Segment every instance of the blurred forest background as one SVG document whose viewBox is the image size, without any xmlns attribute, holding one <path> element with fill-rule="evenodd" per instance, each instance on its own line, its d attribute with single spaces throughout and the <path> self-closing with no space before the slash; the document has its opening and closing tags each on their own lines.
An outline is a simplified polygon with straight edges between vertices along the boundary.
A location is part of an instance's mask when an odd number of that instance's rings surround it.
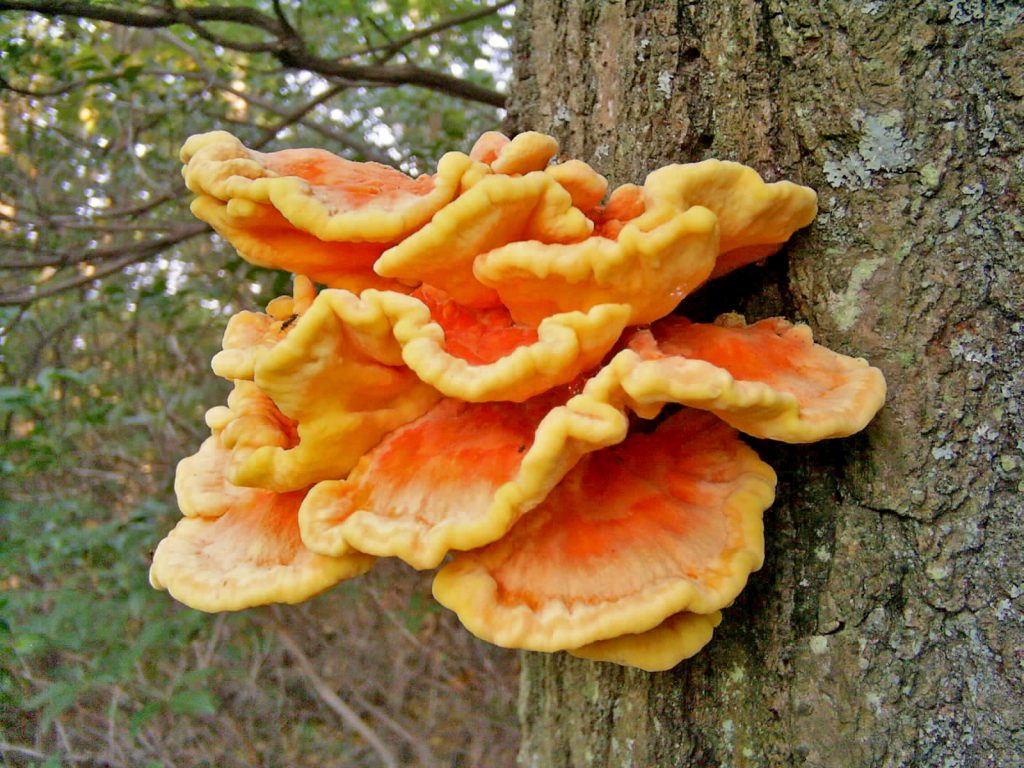
<svg viewBox="0 0 1024 768">
<path fill-rule="evenodd" d="M 211 616 L 185 609 L 147 585 L 149 553 L 178 517 L 171 487 L 176 460 L 195 451 L 204 435 L 203 412 L 224 400 L 229 387 L 208 369 L 228 317 L 288 291 L 290 277 L 250 266 L 188 213 L 177 148 L 192 133 L 225 128 L 254 148 L 319 146 L 352 159 L 385 162 L 411 173 L 429 173 L 444 150 L 468 149 L 476 135 L 499 124 L 509 70 L 512 5 L 455 0 L 246 0 L 217 6 L 191 2 L 0 2 L 0 591 L 0 766 L 496 766 L 512 764 L 518 736 L 514 710 L 516 657 L 475 641 L 432 603 L 426 578 L 387 564 L 300 607 Z"/>
</svg>

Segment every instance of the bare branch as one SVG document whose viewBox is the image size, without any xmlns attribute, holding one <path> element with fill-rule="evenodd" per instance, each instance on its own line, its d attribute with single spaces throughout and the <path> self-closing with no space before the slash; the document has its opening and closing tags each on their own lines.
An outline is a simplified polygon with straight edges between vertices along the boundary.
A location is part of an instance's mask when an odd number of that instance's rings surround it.
<svg viewBox="0 0 1024 768">
<path fill-rule="evenodd" d="M 407 35 L 380 46 L 370 46 L 341 58 L 349 58 L 353 56 L 382 52 L 392 53 L 418 40 L 479 19 L 492 15 L 505 7 L 512 5 L 516 0 L 502 0 L 497 3 L 459 16 L 455 16 L 444 19 L 434 24 L 411 32 Z"/>
<path fill-rule="evenodd" d="M 273 54 L 281 51 L 285 46 L 283 39 L 288 35 L 285 30 L 274 31 L 277 39 L 272 42 L 247 43 L 222 36 L 215 33 L 206 28 L 189 10 L 174 8 L 175 21 L 185 24 L 203 39 L 215 45 L 219 45 L 237 51 L 249 53 L 269 53 Z"/>
<path fill-rule="evenodd" d="M 44 288 L 33 287 L 20 291 L 0 294 L 0 306 L 14 306 L 30 304 L 42 298 L 54 295 L 89 283 L 119 271 L 125 267 L 150 258 L 170 247 L 209 231 L 206 224 L 197 224 L 180 230 L 175 235 L 124 247 L 120 258 L 113 259 L 91 272 L 48 284 Z"/>
<path fill-rule="evenodd" d="M 162 204 L 185 196 L 186 192 L 176 186 L 166 190 L 147 202 L 136 205 L 118 209 L 99 210 L 92 214 L 92 218 L 116 218 L 134 216 L 150 211 Z M 64 219 L 72 219 L 72 216 L 65 216 Z M 61 220 L 59 216 L 53 220 Z"/>
<path fill-rule="evenodd" d="M 5 754 L 20 755 L 31 759 L 40 760 L 47 760 L 53 756 L 32 748 L 0 741 L 0 754 Z M 67 752 L 60 755 L 61 759 L 73 763 L 81 763 L 94 764 L 98 762 L 113 766 L 120 766 L 120 763 L 115 763 L 107 759 L 99 760 L 95 755 L 80 755 Z M 65 741 L 65 748 L 67 747 L 66 738 Z"/>
<path fill-rule="evenodd" d="M 176 185 L 165 190 L 149 201 L 137 205 L 116 209 L 100 209 L 93 211 L 89 217 L 92 221 L 105 219 L 120 218 L 131 218 L 148 212 L 167 202 L 185 197 L 188 191 Z M 73 228 L 82 224 L 83 218 L 80 214 L 47 214 L 36 211 L 35 216 L 50 226 L 62 227 L 66 225 Z M 99 230 L 109 228 L 98 224 L 94 227 Z M 122 227 L 130 228 L 127 224 Z"/>
<path fill-rule="evenodd" d="M 76 0 L 4 0 L 0 5 L 0 11 L 6 10 L 38 13 L 47 15 L 80 17 L 109 22 L 130 27 L 154 29 L 187 22 L 177 16 L 184 13 L 199 23 L 212 21 L 231 22 L 259 28 L 276 35 L 281 32 L 278 22 L 271 17 L 255 9 L 239 6 L 199 6 L 182 9 L 172 7 L 161 9 L 151 6 L 139 11 L 123 9 L 113 5 L 98 5 L 91 2 Z"/>
<path fill-rule="evenodd" d="M 44 760 L 48 758 L 48 755 L 31 748 L 19 745 L 0 742 L 0 753 L 10 753 L 24 756 L 35 759 Z"/>
<path fill-rule="evenodd" d="M 72 263 L 85 260 L 83 256 L 74 257 L 68 253 L 55 251 L 47 249 L 31 249 L 32 253 L 37 254 L 41 258 L 18 261 L 0 261 L 0 269 L 9 270 L 32 270 L 53 267 L 59 268 L 68 266 Z M 15 248 L 10 246 L 2 246 L 6 248 Z"/>
<path fill-rule="evenodd" d="M 282 29 L 290 36 L 298 38 L 299 36 L 295 28 L 289 21 L 279 0 L 272 0 L 272 4 L 275 15 Z"/>
<path fill-rule="evenodd" d="M 310 102 L 291 111 L 285 109 L 271 100 L 265 99 L 247 91 L 234 88 L 228 84 L 204 74 L 195 72 L 174 72 L 163 70 L 145 70 L 140 75 L 161 77 L 170 76 L 204 82 L 210 87 L 237 97 L 249 104 L 283 118 L 287 121 L 264 130 L 274 130 L 275 135 L 288 126 L 297 123 L 360 154 L 367 159 L 383 164 L 393 165 L 394 161 L 378 149 L 349 135 L 340 133 L 317 121 L 302 119 L 312 110 L 346 88 L 368 85 L 366 83 L 343 81 L 337 83 L 326 92 L 316 97 Z M 253 125 L 246 121 L 230 120 L 218 114 L 216 119 L 237 124 Z M 258 149 L 268 143 L 269 138 L 252 147 Z"/>
<path fill-rule="evenodd" d="M 112 76 L 108 75 L 99 76 L 70 82 L 49 90 L 33 90 L 28 88 L 15 86 L 0 74 L 0 90 L 6 90 L 24 96 L 35 98 L 48 98 L 61 96 L 92 85 L 109 82 Z"/>
<path fill-rule="evenodd" d="M 309 71 L 323 75 L 351 80 L 363 80 L 392 86 L 412 85 L 503 108 L 506 101 L 505 94 L 449 74 L 412 65 L 355 64 L 340 58 L 327 58 L 312 54 L 293 28 L 278 19 L 251 8 L 231 6 L 198 6 L 181 8 L 171 5 L 162 9 L 151 7 L 144 11 L 128 10 L 76 0 L 0 0 L 0 10 L 35 12 L 53 16 L 73 16 L 114 23 L 124 26 L 155 29 L 184 24 L 208 41 L 237 51 L 269 53 L 285 67 Z M 237 23 L 264 30 L 274 37 L 274 41 L 247 43 L 226 38 L 209 31 L 203 24 L 216 21 Z"/>
<path fill-rule="evenodd" d="M 69 220 L 63 217 L 51 218 L 28 218 L 19 216 L 11 217 L 0 213 L 0 220 L 9 221 L 17 225 L 38 228 L 45 228 L 49 227 L 60 229 L 108 232 L 134 232 L 143 231 L 166 232 L 176 226 L 172 223 L 157 223 L 147 222 L 131 223 L 95 222 L 88 219 Z M 8 250 L 16 250 L 23 251 L 27 248 L 2 243 L 0 248 Z"/>
<path fill-rule="evenodd" d="M 448 74 L 410 64 L 396 66 L 351 64 L 325 59 L 307 54 L 289 61 L 288 65 L 317 72 L 324 75 L 354 79 L 362 79 L 393 86 L 413 85 L 497 107 L 505 107 L 507 97 L 500 92 Z"/>
<path fill-rule="evenodd" d="M 157 240 L 141 243 L 117 244 L 103 248 L 83 249 L 81 253 L 73 256 L 68 252 L 42 248 L 30 248 L 4 244 L 0 245 L 0 249 L 23 253 L 27 252 L 42 257 L 33 260 L 15 261 L 0 261 L 0 269 L 13 270 L 28 270 L 49 267 L 65 267 L 76 263 L 104 261 L 122 256 L 138 247 L 147 248 Z M 167 232 L 174 229 L 174 225 L 167 225 L 155 231 Z M 111 225 L 110 227 L 95 227 L 103 232 L 115 227 Z M 122 229 L 131 231 L 135 228 L 125 224 Z M 64 228 L 57 224 L 57 228 Z"/>
<path fill-rule="evenodd" d="M 437 760 L 426 740 L 411 732 L 400 723 L 394 719 L 383 709 L 373 704 L 355 689 L 351 689 L 351 694 L 361 707 L 378 719 L 382 724 L 398 736 L 406 741 L 416 754 L 418 761 L 425 767 L 437 765 Z"/>
<path fill-rule="evenodd" d="M 290 126 L 301 121 L 310 112 L 317 107 L 325 103 L 346 89 L 348 84 L 340 83 L 331 87 L 313 99 L 290 112 L 282 115 L 282 119 L 272 126 L 265 129 L 263 136 L 251 145 L 253 149 L 261 149 L 276 137 L 281 131 Z"/>
</svg>

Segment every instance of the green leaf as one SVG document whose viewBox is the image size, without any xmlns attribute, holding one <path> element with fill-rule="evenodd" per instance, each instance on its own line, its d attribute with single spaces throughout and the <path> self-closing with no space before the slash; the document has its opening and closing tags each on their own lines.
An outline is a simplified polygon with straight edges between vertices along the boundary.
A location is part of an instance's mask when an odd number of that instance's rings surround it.
<svg viewBox="0 0 1024 768">
<path fill-rule="evenodd" d="M 41 730 L 48 730 L 53 720 L 75 705 L 80 691 L 79 686 L 68 681 L 61 681 L 52 684 L 43 689 L 40 693 L 26 702 L 26 708 L 33 709 L 42 707 L 40 714 Z"/>
<path fill-rule="evenodd" d="M 30 402 L 32 397 L 31 392 L 22 387 L 0 387 L 0 409 L 11 409 L 17 405 L 24 405 Z"/>
<path fill-rule="evenodd" d="M 133 736 L 137 736 L 140 730 L 154 717 L 161 712 L 164 706 L 162 702 L 156 701 L 150 701 L 145 704 L 138 710 L 133 713 L 129 719 L 129 730 Z"/>
<path fill-rule="evenodd" d="M 204 690 L 187 690 L 176 693 L 172 696 L 169 703 L 169 708 L 172 713 L 183 715 L 215 715 L 221 706 L 218 700 L 211 692 Z"/>
</svg>

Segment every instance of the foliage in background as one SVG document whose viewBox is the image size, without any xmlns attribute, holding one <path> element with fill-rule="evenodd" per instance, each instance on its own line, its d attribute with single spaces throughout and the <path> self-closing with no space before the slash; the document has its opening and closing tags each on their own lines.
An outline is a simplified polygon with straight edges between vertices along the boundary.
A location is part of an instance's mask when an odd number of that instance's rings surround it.
<svg viewBox="0 0 1024 768">
<path fill-rule="evenodd" d="M 149 551 L 177 518 L 171 486 L 175 462 L 200 444 L 205 409 L 223 401 L 229 385 L 214 379 L 207 366 L 228 315 L 288 291 L 285 276 L 250 266 L 189 214 L 176 151 L 188 134 L 226 128 L 252 147 L 319 146 L 352 159 L 385 161 L 413 173 L 429 172 L 443 150 L 468 147 L 478 133 L 496 126 L 505 71 L 510 8 L 493 13 L 472 1 L 246 2 L 223 4 L 0 2 L 0 451 L 0 765 L 377 765 L 381 758 L 347 730 L 294 654 L 300 653 L 406 764 L 506 764 L 514 747 L 510 686 L 513 661 L 464 637 L 422 600 L 428 586 L 413 573 L 394 594 L 373 575 L 284 614 L 268 610 L 215 618 L 178 608 L 146 584 Z M 277 38 L 253 24 L 197 21 L 210 8 L 277 21 L 284 33 Z M 155 15 L 173 10 L 183 22 L 147 27 L 104 22 L 112 13 Z M 267 42 L 295 39 L 302 49 L 286 56 Z"/>
</svg>

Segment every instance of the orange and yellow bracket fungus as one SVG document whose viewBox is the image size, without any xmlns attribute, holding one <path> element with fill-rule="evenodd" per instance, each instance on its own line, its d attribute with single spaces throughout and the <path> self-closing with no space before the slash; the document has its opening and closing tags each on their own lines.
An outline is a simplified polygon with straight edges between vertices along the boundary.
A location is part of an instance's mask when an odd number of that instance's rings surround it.
<svg viewBox="0 0 1024 768">
<path fill-rule="evenodd" d="M 558 152 L 558 142 L 551 137 L 538 132 L 525 132 L 516 136 L 511 140 L 499 132 L 484 132 L 470 151 L 470 157 L 475 161 L 488 165 L 493 173 L 509 175 L 518 175 L 545 169 Z"/>
<path fill-rule="evenodd" d="M 629 307 L 621 304 L 598 304 L 585 311 L 573 311 L 546 316 L 537 326 L 515 323 L 504 307 L 476 310 L 458 305 L 440 291 L 419 289 L 417 300 L 412 297 L 391 298 L 395 337 L 400 342 L 404 363 L 422 379 L 448 396 L 471 402 L 481 402 L 501 400 L 522 401 L 549 389 L 572 381 L 582 372 L 595 366 L 616 343 L 628 321 Z"/>
<path fill-rule="evenodd" d="M 450 550 L 469 550 L 499 540 L 519 518 L 543 500 L 581 457 L 625 438 L 628 422 L 622 414 L 610 410 L 601 416 L 581 404 L 583 396 L 572 397 L 572 385 L 545 393 L 523 403 L 468 403 L 448 398 L 418 420 L 394 431 L 365 456 L 347 479 L 316 484 L 300 509 L 300 523 L 306 545 L 323 554 L 341 554 L 353 549 L 382 556 L 396 556 L 418 569 L 436 567 Z"/>
<path fill-rule="evenodd" d="M 436 214 L 428 224 L 382 254 L 374 268 L 379 275 L 415 284 L 426 283 L 446 291 L 454 300 L 466 305 L 480 307 L 499 305 L 496 291 L 482 284 L 474 275 L 473 264 L 477 257 L 495 248 L 523 240 L 534 240 L 545 243 L 577 243 L 590 235 L 594 224 L 573 203 L 572 196 L 550 175 L 540 170 L 523 175 L 488 174 Z"/>
<path fill-rule="evenodd" d="M 466 154 L 450 153 L 440 160 L 436 175 L 412 178 L 392 168 L 374 163 L 356 163 L 320 150 L 286 150 L 267 154 L 246 148 L 239 140 L 222 130 L 191 137 L 180 150 L 186 186 L 197 195 L 191 211 L 235 246 L 241 256 L 255 264 L 302 273 L 326 285 L 358 291 L 368 287 L 392 288 L 396 283 L 376 276 L 372 266 L 382 252 L 422 226 L 457 195 L 465 174 L 476 165 Z"/>
<path fill-rule="evenodd" d="M 726 425 L 710 415 L 685 409 L 661 423 L 653 433 L 633 433 L 622 444 L 587 455 L 540 504 L 497 542 L 471 552 L 459 553 L 436 575 L 433 594 L 445 606 L 451 608 L 474 634 L 498 645 L 544 651 L 571 649 L 613 637 L 649 631 L 680 611 L 709 614 L 731 604 L 752 572 L 760 567 L 764 554 L 761 513 L 774 501 L 775 473 Z"/>
<path fill-rule="evenodd" d="M 231 455 L 222 442 L 224 427 L 230 424 L 219 410 L 208 416 L 214 434 L 204 442 L 198 453 L 179 462 L 174 487 L 184 517 L 155 550 L 149 578 L 154 587 L 167 590 L 180 601 L 196 609 L 211 612 L 235 610 L 270 603 L 295 603 L 304 601 L 346 579 L 360 575 L 370 568 L 376 558 L 356 551 L 335 558 L 314 553 L 304 545 L 299 534 L 298 510 L 306 491 L 279 494 L 265 489 L 237 487 L 225 478 Z"/>
<path fill-rule="evenodd" d="M 851 435 L 863 429 L 883 404 L 887 385 L 880 371 L 860 358 L 850 358 L 813 343 L 812 331 L 805 325 L 794 325 L 781 318 L 769 318 L 748 326 L 740 315 L 733 314 L 720 316 L 715 324 L 697 324 L 680 317 L 667 318 L 636 334 L 628 343 L 641 359 L 622 386 L 636 403 L 674 402 L 708 410 L 748 435 L 792 443 L 803 443 Z"/>
<path fill-rule="evenodd" d="M 475 634 L 499 645 L 573 655 L 656 671 L 670 668 L 707 645 L 727 608 L 764 559 L 762 514 L 774 499 L 775 475 L 739 435 L 799 443 L 841 437 L 863 429 L 883 404 L 886 383 L 878 369 L 815 344 L 808 328 L 776 317 L 748 324 L 737 315 L 722 315 L 714 324 L 694 323 L 673 313 L 682 299 L 710 279 L 768 256 L 816 216 L 815 192 L 790 182 L 767 183 L 749 167 L 716 160 L 668 166 L 610 193 L 606 179 L 578 159 L 554 162 L 559 145 L 544 134 L 484 134 L 468 154 L 445 154 L 434 174 L 415 178 L 373 163 L 354 163 L 318 150 L 252 151 L 224 132 L 191 137 L 182 151 L 186 184 L 197 196 L 192 209 L 251 262 L 295 272 L 294 294 L 271 301 L 264 313 L 244 311 L 231 318 L 212 368 L 235 385 L 226 404 L 206 413 L 212 436 L 178 466 L 175 488 L 184 518 L 156 550 L 150 580 L 193 608 L 214 611 L 301 600 L 368 569 L 376 557 L 397 557 L 418 569 L 439 567 L 433 592 Z"/>
<path fill-rule="evenodd" d="M 710 642 L 715 628 L 721 623 L 722 612 L 716 611 L 708 614 L 682 612 L 669 617 L 655 628 L 645 632 L 622 635 L 605 640 L 600 640 L 568 651 L 571 655 L 594 661 L 604 661 L 626 666 L 636 667 L 649 672 L 668 670 L 697 653 Z"/>
<path fill-rule="evenodd" d="M 402 349 L 393 332 L 391 317 L 411 300 L 405 295 L 367 291 L 360 297 L 338 288 L 322 291 L 273 346 L 262 345 L 253 353 L 253 382 L 295 426 L 296 440 L 292 445 L 268 444 L 257 447 L 233 470 L 232 483 L 281 491 L 298 490 L 324 479 L 344 476 L 366 452 L 391 430 L 423 414 L 441 395 L 402 363 Z"/>
<path fill-rule="evenodd" d="M 718 252 L 719 233 L 716 215 L 706 208 L 694 207 L 665 218 L 659 214 L 645 215 L 623 226 L 614 238 L 595 236 L 577 243 L 561 245 L 527 241 L 514 242 L 481 255 L 474 261 L 474 275 L 485 285 L 494 289 L 513 317 L 521 322 L 538 322 L 551 315 L 575 310 L 585 311 L 599 304 L 615 303 L 628 305 L 631 309 L 628 320 L 629 325 L 643 325 L 654 321 L 671 312 L 682 298 L 702 284 L 711 274 Z"/>
</svg>

